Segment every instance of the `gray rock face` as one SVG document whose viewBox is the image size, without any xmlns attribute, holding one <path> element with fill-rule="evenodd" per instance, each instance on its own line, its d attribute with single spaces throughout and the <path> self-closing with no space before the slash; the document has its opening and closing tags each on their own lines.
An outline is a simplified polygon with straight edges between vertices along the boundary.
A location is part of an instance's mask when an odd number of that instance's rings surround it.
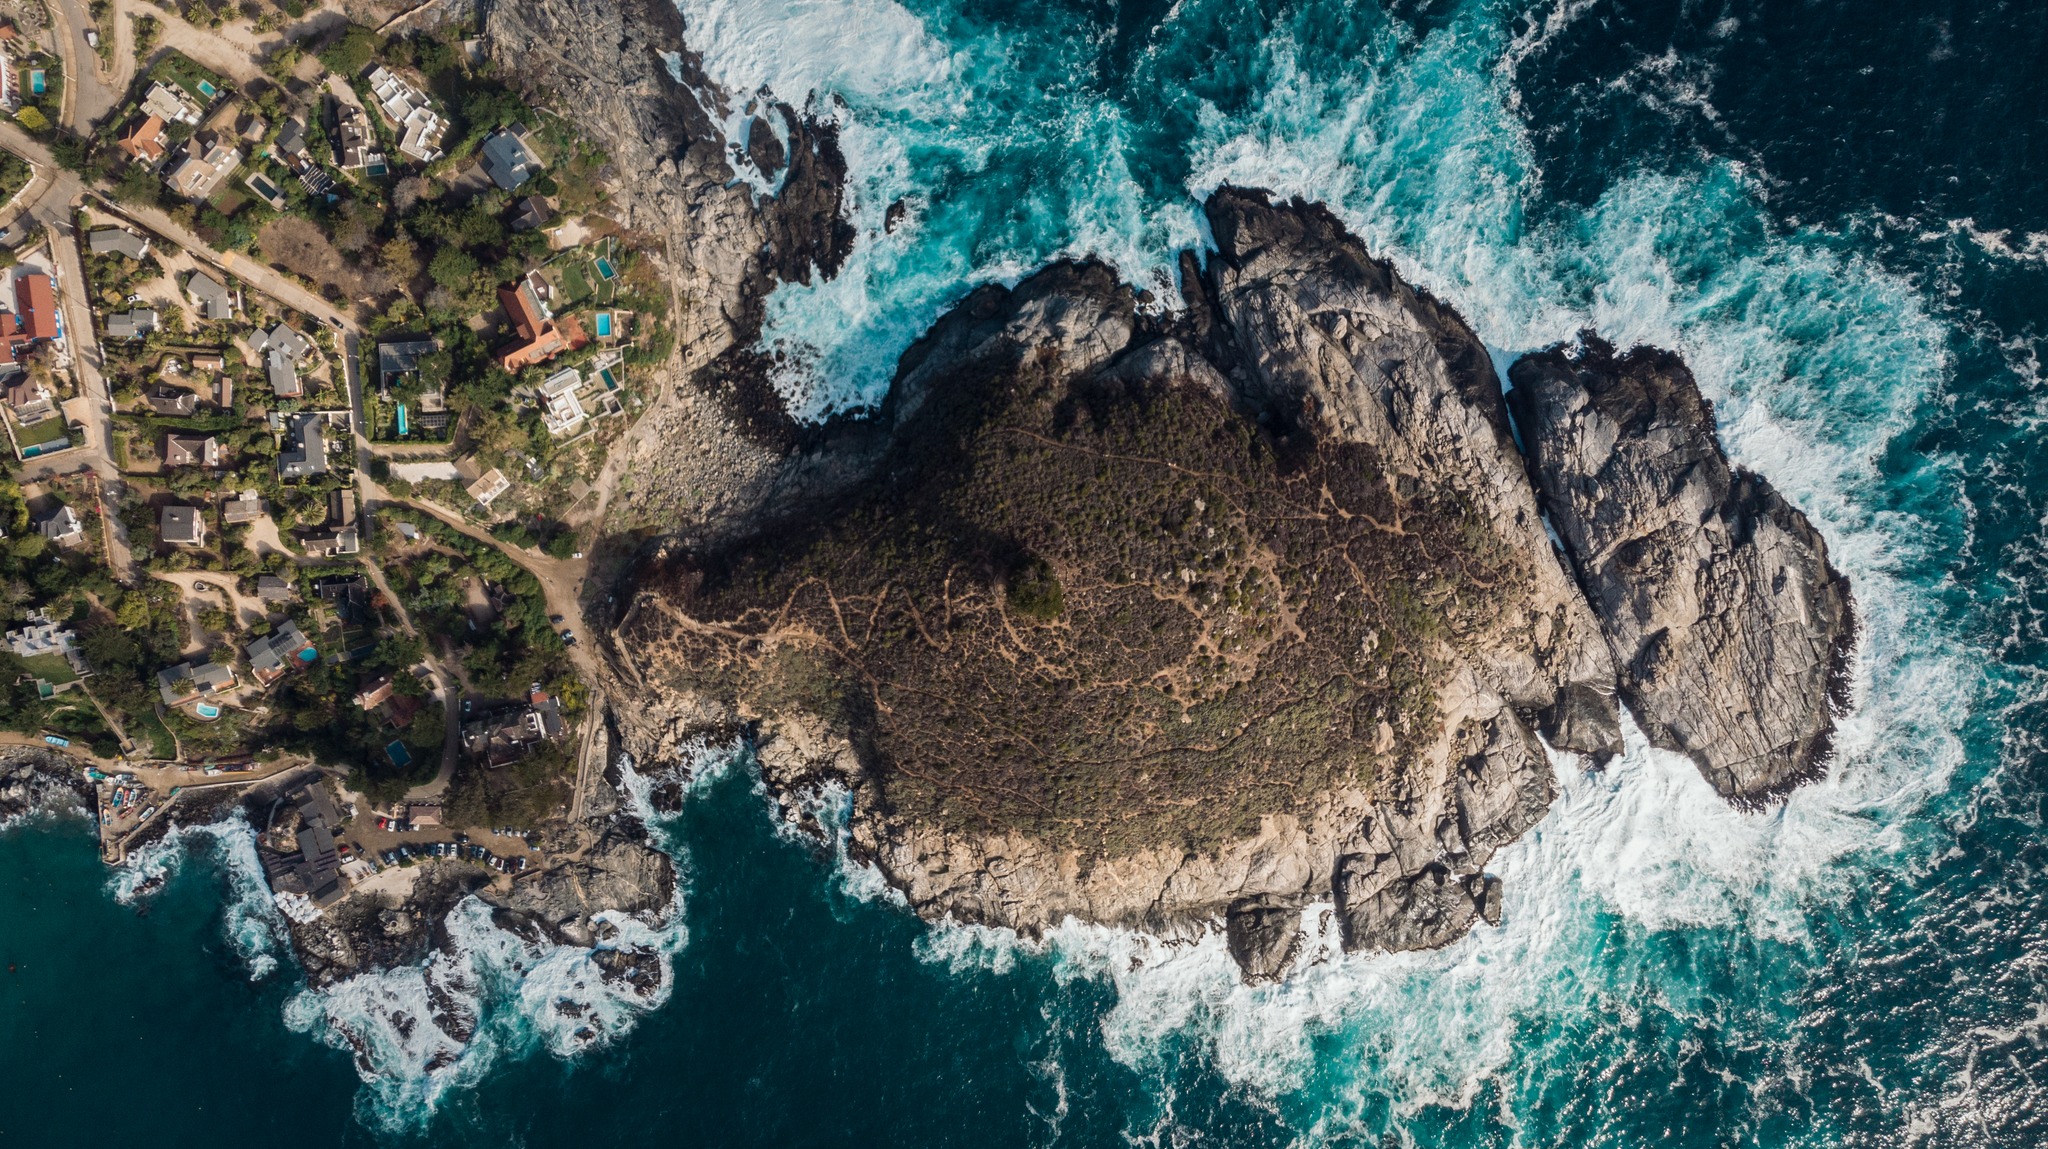
<svg viewBox="0 0 2048 1149">
<path fill-rule="evenodd" d="M 1246 984 L 1257 984 L 1279 980 L 1293 966 L 1305 937 L 1300 927 L 1301 907 L 1267 896 L 1240 899 L 1231 905 L 1226 915 L 1226 942 Z"/>
<path fill-rule="evenodd" d="M 63 755 L 31 749 L 10 749 L 0 759 L 0 826 L 32 812 L 65 808 L 91 810 L 91 792 L 84 782 L 82 768 Z"/>
<path fill-rule="evenodd" d="M 485 900 L 523 921 L 538 926 L 552 941 L 588 947 L 598 938 L 590 916 L 598 912 L 615 911 L 649 916 L 668 907 L 674 893 L 674 875 L 671 860 L 637 836 L 615 828 L 608 831 L 578 859 L 550 867 L 534 877 L 514 884 L 509 893 L 484 892 Z"/>
<path fill-rule="evenodd" d="M 1846 705 L 1847 662 L 1856 630 L 1848 582 L 1828 563 L 1826 541 L 1763 477 L 1730 468 L 1716 435 L 1712 412 L 1683 363 L 1670 352 L 1640 347 L 1622 356 L 1591 339 L 1580 352 L 1554 349 L 1519 360 L 1511 370 L 1511 402 L 1527 446 L 1531 474 L 1598 616 L 1619 672 L 1619 690 L 1654 744 L 1689 755 L 1724 798 L 1745 805 L 1763 804 L 1817 775 L 1829 750 L 1835 708 Z"/>
</svg>

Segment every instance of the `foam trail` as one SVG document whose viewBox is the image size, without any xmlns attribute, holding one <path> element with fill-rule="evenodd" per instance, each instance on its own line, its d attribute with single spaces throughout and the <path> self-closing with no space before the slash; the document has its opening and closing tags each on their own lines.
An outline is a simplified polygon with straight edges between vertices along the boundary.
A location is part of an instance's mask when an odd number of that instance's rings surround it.
<svg viewBox="0 0 2048 1149">
<path fill-rule="evenodd" d="M 670 855 L 678 870 L 677 895 L 666 909 L 643 917 L 614 911 L 593 914 L 598 941 L 588 948 L 500 929 L 488 904 L 472 895 L 457 905 L 446 922 L 447 943 L 421 965 L 361 974 L 324 989 L 306 989 L 287 1003 L 287 1025 L 353 1055 L 364 1086 L 357 1109 L 366 1122 L 392 1135 L 420 1129 L 446 1100 L 479 1084 L 504 1057 L 524 1057 L 541 1050 L 564 1061 L 610 1045 L 632 1031 L 640 1019 L 668 1001 L 674 986 L 673 958 L 689 940 L 681 900 L 687 857 L 655 795 L 669 774 L 682 775 L 684 801 L 701 792 L 744 756 L 740 744 L 702 740 L 682 746 L 676 766 L 643 775 L 629 755 L 619 757 L 620 792 L 628 811 L 649 827 L 655 845 Z"/>
<path fill-rule="evenodd" d="M 188 853 L 202 845 L 210 848 L 227 887 L 223 921 L 228 940 L 250 971 L 250 980 L 260 980 L 275 972 L 285 946 L 281 923 L 256 852 L 256 832 L 239 808 L 221 822 L 188 826 L 176 824 L 159 839 L 134 852 L 108 878 L 108 890 L 119 904 L 134 905 L 158 892 L 177 876 Z"/>
</svg>

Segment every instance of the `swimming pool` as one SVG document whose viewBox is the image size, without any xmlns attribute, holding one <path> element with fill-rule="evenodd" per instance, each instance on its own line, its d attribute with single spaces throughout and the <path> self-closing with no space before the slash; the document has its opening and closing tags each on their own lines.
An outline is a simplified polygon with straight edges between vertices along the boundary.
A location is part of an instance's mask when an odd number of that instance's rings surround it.
<svg viewBox="0 0 2048 1149">
<path fill-rule="evenodd" d="M 30 71 L 30 86 L 33 94 L 41 95 L 46 93 L 46 72 L 40 69 Z"/>
<path fill-rule="evenodd" d="M 409 766 L 412 760 L 411 752 L 402 741 L 393 740 L 385 747 L 385 752 L 395 766 L 402 768 Z"/>
<path fill-rule="evenodd" d="M 317 661 L 319 657 L 316 649 L 309 647 L 299 652 L 298 657 L 301 661 L 310 664 Z"/>
<path fill-rule="evenodd" d="M 616 275 L 615 270 L 607 259 L 600 258 L 595 261 L 597 269 L 602 279 L 606 281 L 612 280 Z"/>
<path fill-rule="evenodd" d="M 598 312 L 595 316 L 596 335 L 601 338 L 608 338 L 612 335 L 613 318 L 611 312 Z"/>
<path fill-rule="evenodd" d="M 405 436 L 409 434 L 407 416 L 407 408 L 403 405 L 398 405 L 396 415 L 397 431 L 400 436 Z"/>
<path fill-rule="evenodd" d="M 214 704 L 202 702 L 195 705 L 195 710 L 198 716 L 203 719 L 217 719 L 222 712 L 220 707 Z"/>
<path fill-rule="evenodd" d="M 201 94 L 210 100 L 217 95 L 217 90 L 209 81 L 203 80 L 197 81 L 197 86 Z"/>
<path fill-rule="evenodd" d="M 608 390 L 618 390 L 618 383 L 616 377 L 610 367 L 606 367 L 599 370 L 599 376 Z"/>
</svg>

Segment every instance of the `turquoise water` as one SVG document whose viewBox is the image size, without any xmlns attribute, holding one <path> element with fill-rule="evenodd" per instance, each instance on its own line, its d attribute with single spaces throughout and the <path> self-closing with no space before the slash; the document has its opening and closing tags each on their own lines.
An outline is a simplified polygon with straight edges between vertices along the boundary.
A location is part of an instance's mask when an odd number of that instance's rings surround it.
<svg viewBox="0 0 2048 1149">
<path fill-rule="evenodd" d="M 598 312 L 595 317 L 596 334 L 602 338 L 608 338 L 612 331 L 612 315 L 608 312 Z"/>
<path fill-rule="evenodd" d="M 1768 475 L 1824 527 L 1867 625 L 1836 771 L 1765 816 L 1729 812 L 1686 764 L 1637 746 L 1600 776 L 1560 764 L 1560 801 L 1533 834 L 1500 856 L 1507 917 L 1441 953 L 1324 963 L 1277 987 L 1239 987 L 1215 942 L 1170 954 L 1135 938 L 1076 926 L 1036 946 L 984 931 L 923 928 L 837 857 L 773 830 L 743 762 L 700 786 L 665 832 L 688 877 L 675 922 L 635 928 L 672 969 L 652 1002 L 605 993 L 581 951 L 523 949 L 472 914 L 455 923 L 456 958 L 319 993 L 302 992 L 251 876 L 245 828 L 183 838 L 144 865 L 177 868 L 160 892 L 122 904 L 78 823 L 0 832 L 0 944 L 19 965 L 0 1011 L 0 1075 L 39 1105 L 0 1108 L 0 1143 L 67 1144 L 84 1127 L 180 1147 L 327 1129 L 344 1144 L 1036 1145 L 2035 1146 L 2048 1140 L 2044 799 L 2044 506 L 2048 504 L 2039 318 L 2048 311 L 2047 78 L 2038 67 L 2048 26 L 1986 5 L 1562 3 L 1183 0 L 1171 4 L 683 0 L 708 68 L 732 90 L 836 94 L 861 241 L 840 278 L 775 294 L 763 343 L 786 354 L 785 395 L 810 414 L 874 402 L 907 341 L 974 283 L 1013 278 L 1060 254 L 1094 254 L 1166 297 L 1175 249 L 1201 242 L 1198 196 L 1227 181 L 1327 199 L 1377 249 L 1463 310 L 1502 360 L 1586 327 L 1682 349 L 1713 399 L 1730 452 Z M 107 1049 L 125 1065 L 204 1066 L 166 1107 L 106 1103 Z M 449 985 L 479 1019 L 473 1041 L 390 1021 Z M 370 1036 L 367 1080 L 330 1041 L 335 1021 Z"/>
</svg>

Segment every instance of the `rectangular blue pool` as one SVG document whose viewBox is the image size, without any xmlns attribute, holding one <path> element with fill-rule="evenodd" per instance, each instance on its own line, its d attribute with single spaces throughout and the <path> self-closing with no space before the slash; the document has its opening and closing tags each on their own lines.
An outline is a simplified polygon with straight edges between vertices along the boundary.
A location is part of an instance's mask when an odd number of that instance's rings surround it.
<svg viewBox="0 0 2048 1149">
<path fill-rule="evenodd" d="M 46 74 L 44 70 L 38 69 L 30 71 L 30 84 L 32 93 L 36 95 L 42 95 L 46 93 Z"/>
<path fill-rule="evenodd" d="M 392 740 L 384 750 L 395 766 L 403 768 L 411 764 L 412 758 L 409 750 L 401 740 Z"/>
<path fill-rule="evenodd" d="M 403 405 L 398 405 L 396 415 L 397 431 L 400 436 L 405 436 L 409 434 L 407 416 L 407 408 Z"/>
<path fill-rule="evenodd" d="M 199 90 L 202 95 L 210 100 L 217 95 L 217 89 L 209 82 L 205 80 L 199 80 L 197 84 Z"/>
<path fill-rule="evenodd" d="M 611 281 L 616 275 L 615 270 L 607 259 L 599 258 L 595 263 L 602 280 Z"/>
<path fill-rule="evenodd" d="M 608 390 L 618 390 L 618 383 L 616 377 L 610 367 L 606 367 L 599 370 L 599 376 Z"/>
<path fill-rule="evenodd" d="M 611 312 L 598 312 L 595 316 L 595 327 L 597 336 L 601 338 L 608 338 L 612 335 L 613 319 Z"/>
</svg>

